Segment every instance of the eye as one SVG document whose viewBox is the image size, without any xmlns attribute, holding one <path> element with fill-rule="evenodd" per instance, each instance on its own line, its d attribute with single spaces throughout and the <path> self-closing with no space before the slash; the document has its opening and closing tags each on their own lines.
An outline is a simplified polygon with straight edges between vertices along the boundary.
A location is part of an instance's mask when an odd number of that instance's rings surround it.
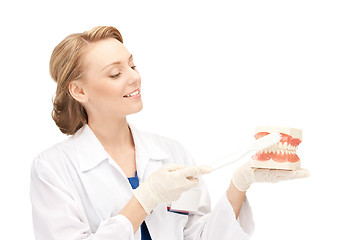
<svg viewBox="0 0 338 240">
<path fill-rule="evenodd" d="M 136 68 L 136 66 L 135 65 L 131 67 L 134 71 Z"/>
<path fill-rule="evenodd" d="M 117 73 L 119 74 L 111 75 L 109 76 L 112 78 L 118 78 L 119 77 L 121 73 Z"/>
</svg>

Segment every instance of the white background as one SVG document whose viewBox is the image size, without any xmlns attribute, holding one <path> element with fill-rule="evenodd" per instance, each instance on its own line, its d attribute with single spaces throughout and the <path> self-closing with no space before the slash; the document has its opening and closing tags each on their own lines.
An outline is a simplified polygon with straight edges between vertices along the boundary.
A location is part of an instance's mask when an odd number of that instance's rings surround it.
<svg viewBox="0 0 338 240">
<path fill-rule="evenodd" d="M 193 155 L 198 163 L 208 162 L 252 141 L 255 126 L 263 124 L 303 128 L 303 140 L 298 151 L 303 167 L 311 171 L 311 178 L 272 184 L 254 184 L 247 194 L 253 210 L 256 226 L 252 239 L 333 239 L 336 235 L 338 207 L 337 186 L 337 149 L 338 120 L 337 109 L 338 99 L 336 91 L 338 55 L 338 1 L 263 0 L 255 1 L 95 1 L 21 1 L 0 3 L 0 30 L 1 86 L 0 90 L 1 128 L 1 233 L 1 239 L 34 239 L 32 227 L 29 191 L 30 164 L 35 156 L 43 150 L 67 138 L 57 128 L 50 115 L 52 108 L 51 100 L 56 86 L 49 76 L 48 64 L 51 51 L 63 38 L 72 33 L 84 31 L 98 25 L 112 25 L 120 30 L 125 40 L 125 45 L 134 56 L 135 62 L 142 76 L 142 96 L 144 107 L 141 112 L 127 117 L 138 129 L 163 135 L 180 141 Z M 205 178 L 209 187 L 213 206 L 228 188 L 232 171 L 239 165 L 234 165 Z"/>
</svg>

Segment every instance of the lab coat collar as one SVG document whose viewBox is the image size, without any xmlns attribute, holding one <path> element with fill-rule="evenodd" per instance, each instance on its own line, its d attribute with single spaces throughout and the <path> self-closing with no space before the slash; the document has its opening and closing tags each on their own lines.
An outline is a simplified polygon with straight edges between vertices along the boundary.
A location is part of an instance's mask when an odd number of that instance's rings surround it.
<svg viewBox="0 0 338 240">
<path fill-rule="evenodd" d="M 95 167 L 103 161 L 111 158 L 95 135 L 87 123 L 84 126 L 77 131 L 73 137 L 74 139 L 75 150 L 78 158 L 79 167 L 82 172 L 87 171 Z M 149 159 L 162 161 L 160 160 L 168 159 L 168 155 L 157 145 L 152 141 L 151 136 L 138 130 L 138 129 L 128 122 L 128 125 L 131 131 L 133 138 L 135 146 L 135 150 L 137 155 L 137 159 L 142 162 L 136 164 L 145 167 Z"/>
</svg>

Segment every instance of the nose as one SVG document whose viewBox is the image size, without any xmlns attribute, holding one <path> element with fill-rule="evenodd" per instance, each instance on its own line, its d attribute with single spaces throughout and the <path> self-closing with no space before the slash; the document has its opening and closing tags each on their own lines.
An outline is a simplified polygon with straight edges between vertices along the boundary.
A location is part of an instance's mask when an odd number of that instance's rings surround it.
<svg viewBox="0 0 338 240">
<path fill-rule="evenodd" d="M 130 85 L 137 84 L 141 81 L 141 77 L 138 71 L 139 70 L 137 70 L 130 68 L 129 73 L 128 82 Z"/>
</svg>

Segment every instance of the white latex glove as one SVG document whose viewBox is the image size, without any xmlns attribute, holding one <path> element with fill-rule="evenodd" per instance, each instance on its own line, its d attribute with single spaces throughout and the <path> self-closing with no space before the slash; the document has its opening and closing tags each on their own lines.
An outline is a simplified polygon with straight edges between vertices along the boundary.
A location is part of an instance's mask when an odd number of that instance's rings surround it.
<svg viewBox="0 0 338 240">
<path fill-rule="evenodd" d="M 211 168 L 204 166 L 199 166 L 189 167 L 180 165 L 172 164 L 167 164 L 156 171 L 149 176 L 138 188 L 133 191 L 134 195 L 139 202 L 147 213 L 148 215 L 155 208 L 158 203 L 165 202 L 170 203 L 178 199 L 183 192 L 188 190 L 198 185 L 198 176 L 202 174 L 211 172 Z"/>
<path fill-rule="evenodd" d="M 266 169 L 258 169 L 250 167 L 250 162 L 247 163 L 240 167 L 233 173 L 232 177 L 232 181 L 236 188 L 241 191 L 245 191 L 249 188 L 252 183 L 259 182 L 267 182 L 274 183 L 285 180 L 289 180 L 306 177 L 310 175 L 310 174 L 307 170 L 301 169 L 293 171 L 288 170 Z"/>
</svg>

